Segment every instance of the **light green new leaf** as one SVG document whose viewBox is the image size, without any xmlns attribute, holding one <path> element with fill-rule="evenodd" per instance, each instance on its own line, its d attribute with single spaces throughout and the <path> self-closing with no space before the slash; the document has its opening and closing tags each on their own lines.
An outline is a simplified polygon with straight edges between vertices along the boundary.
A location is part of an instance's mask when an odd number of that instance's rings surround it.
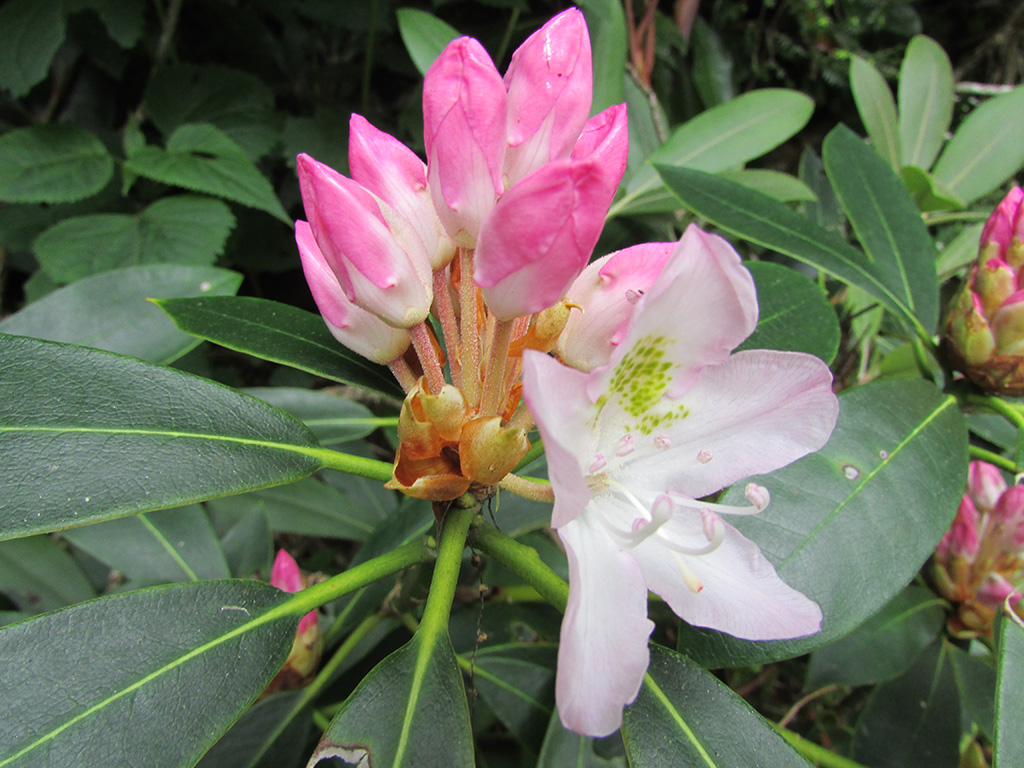
<svg viewBox="0 0 1024 768">
<path fill-rule="evenodd" d="M 676 768 L 683 765 L 699 768 L 749 768 L 756 765 L 767 765 L 773 768 L 807 768 L 807 764 L 764 719 L 736 694 L 707 671 L 680 654 L 652 644 L 650 665 L 636 702 L 625 709 L 622 731 L 630 766 L 634 768 Z"/>
<path fill-rule="evenodd" d="M 625 196 L 613 205 L 609 215 L 624 213 L 670 211 L 678 208 L 674 198 L 664 187 L 654 166 L 692 169 L 714 173 L 735 168 L 770 151 L 797 133 L 809 121 L 814 105 L 810 98 L 798 92 L 780 89 L 764 89 L 746 93 L 704 112 L 677 128 L 663 145 L 658 148 L 627 182 Z"/>
<path fill-rule="evenodd" d="M 953 114 L 954 84 L 951 64 L 944 50 L 934 40 L 919 34 L 910 41 L 900 70 L 898 91 L 899 107 L 899 128 L 902 165 L 915 166 L 924 169 L 930 168 L 944 141 Z"/>
<path fill-rule="evenodd" d="M 403 398 L 402 390 L 387 369 L 373 363 L 342 346 L 328 331 L 321 317 L 287 304 L 249 297 L 213 297 L 198 299 L 165 299 L 156 302 L 172 319 L 184 331 L 232 349 L 338 381 L 362 386 L 395 399 Z"/>
<path fill-rule="evenodd" d="M 890 88 L 884 78 L 871 63 L 857 56 L 853 56 L 849 74 L 852 93 L 860 116 L 875 151 L 888 162 L 893 169 L 898 171 L 902 165 L 896 108 Z"/>
<path fill-rule="evenodd" d="M 809 201 L 814 201 L 816 196 L 804 182 L 791 175 L 777 171 L 762 169 L 743 169 L 736 171 L 724 171 L 719 174 L 722 178 L 738 183 L 782 202 Z"/>
<path fill-rule="evenodd" d="M 45 78 L 54 56 L 64 40 L 66 32 L 65 3 L 61 0 L 9 0 L 0 7 L 0 89 L 9 90 L 16 99 L 27 95 L 31 88 Z"/>
<path fill-rule="evenodd" d="M 192 765 L 247 707 L 271 679 L 289 652 L 299 617 L 277 609 L 288 597 L 269 585 L 241 580 L 193 583 L 143 590 L 87 602 L 0 629 L 0 657 L 5 660 L 4 695 L 0 699 L 0 768 L 41 768 L 45 766 L 99 766 L 106 768 L 186 768 Z"/>
<path fill-rule="evenodd" d="M 95 597 L 95 591 L 84 572 L 63 547 L 53 537 L 41 535 L 0 542 L 0 589 L 22 612 L 39 613 L 60 608 Z"/>
<path fill-rule="evenodd" d="M 995 760 L 992 768 L 1012 768 L 1024 764 L 1024 731 L 1021 727 L 1020 718 L 1024 693 L 1024 628 L 1008 618 L 1004 618 L 1000 635 L 996 702 L 995 749 Z"/>
<path fill-rule="evenodd" d="M 20 335 L 99 348 L 165 365 L 173 361 L 200 343 L 198 339 L 177 329 L 165 313 L 146 299 L 162 297 L 190 297 L 206 295 L 234 295 L 243 277 L 235 272 L 217 268 L 166 264 L 131 267 L 106 272 L 58 289 L 0 322 L 0 333 Z"/>
<path fill-rule="evenodd" d="M 1024 123 L 1024 85 L 1009 92 L 996 97 L 976 108 L 958 127 L 933 168 L 934 175 L 953 195 L 968 204 L 993 190 L 1016 173 L 1024 162 L 1024 143 L 1021 139 L 1021 127 Z"/>
<path fill-rule="evenodd" d="M 0 335 L 0 452 L 5 458 L 4 472 L 0 474 L 0 538 L 13 538 L 290 482 L 321 468 L 331 452 L 320 448 L 306 426 L 272 406 L 205 379 L 103 351 L 15 336 Z"/>
<path fill-rule="evenodd" d="M 412 8 L 400 8 L 396 13 L 400 34 L 407 51 L 421 75 L 425 75 L 431 65 L 451 41 L 460 36 L 459 31 L 430 13 Z"/>
<path fill-rule="evenodd" d="M 82 200 L 101 191 L 113 175 L 114 160 L 96 135 L 85 129 L 72 125 L 55 123 L 15 129 L 0 136 L 0 201 L 11 203 L 62 203 Z"/>
<path fill-rule="evenodd" d="M 194 195 L 181 195 L 160 199 L 136 215 L 118 214 L 94 214 L 66 219 L 44 231 L 33 244 L 40 265 L 50 278 L 59 283 L 68 283 L 116 268 L 145 264 L 168 263 L 201 266 L 211 265 L 222 252 L 226 241 L 235 224 L 235 219 L 228 206 L 220 200 Z"/>
<path fill-rule="evenodd" d="M 902 278 L 891 284 L 882 279 L 889 273 L 876 274 L 876 267 L 866 256 L 833 232 L 792 211 L 789 207 L 770 198 L 716 176 L 689 169 L 660 167 L 659 171 L 670 189 L 685 207 L 708 221 L 738 237 L 774 250 L 811 265 L 851 285 L 861 288 L 894 312 L 922 335 L 928 335 L 914 314 L 912 299 Z"/>
<path fill-rule="evenodd" d="M 594 88 L 591 114 L 595 114 L 610 106 L 623 103 L 625 99 L 624 90 L 628 42 L 625 16 L 622 4 L 616 0 L 582 0 L 578 4 L 585 17 L 590 35 L 593 61 Z"/>
<path fill-rule="evenodd" d="M 267 212 L 291 226 L 292 221 L 283 208 L 268 180 L 261 173 L 243 149 L 217 127 L 209 124 L 185 124 L 176 129 L 167 142 L 166 149 L 154 146 L 143 147 L 128 158 L 124 166 L 125 172 L 175 186 L 220 197 Z"/>
<path fill-rule="evenodd" d="M 867 257 L 870 271 L 906 303 L 908 308 L 927 331 L 934 331 L 938 321 L 938 282 L 935 264 L 936 258 L 934 246 L 916 206 L 902 183 L 888 166 L 859 137 L 840 124 L 826 136 L 823 146 L 823 157 L 826 173 Z"/>
<path fill-rule="evenodd" d="M 759 545 L 784 581 L 818 603 L 824 615 L 821 633 L 793 640 L 750 642 L 705 629 L 683 627 L 679 644 L 693 659 L 710 668 L 758 663 L 795 656 L 826 645 L 848 633 L 894 598 L 919 570 L 951 523 L 963 493 L 967 464 L 967 428 L 954 398 L 941 395 L 931 384 L 917 379 L 881 381 L 849 390 L 840 397 L 840 416 L 832 437 L 823 449 L 767 476 L 751 479 L 770 490 L 771 504 L 759 515 L 730 517 L 730 523 Z M 744 504 L 742 482 L 725 494 L 723 503 Z"/>
<path fill-rule="evenodd" d="M 954 210 L 960 210 L 965 207 L 963 202 L 950 193 L 932 174 L 917 167 L 908 165 L 900 169 L 900 178 L 920 210 L 924 212 Z"/>
</svg>

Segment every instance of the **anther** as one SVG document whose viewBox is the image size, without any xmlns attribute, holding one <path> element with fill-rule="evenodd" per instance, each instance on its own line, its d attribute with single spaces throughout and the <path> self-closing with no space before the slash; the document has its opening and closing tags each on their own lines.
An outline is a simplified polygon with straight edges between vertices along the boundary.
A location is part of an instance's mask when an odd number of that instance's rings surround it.
<svg viewBox="0 0 1024 768">
<path fill-rule="evenodd" d="M 633 452 L 635 448 L 633 435 L 626 433 L 620 440 L 619 445 L 616 451 L 616 456 L 623 457 Z"/>
<path fill-rule="evenodd" d="M 707 449 L 703 449 L 698 452 L 697 457 L 697 461 L 702 464 L 707 464 L 712 460 L 713 456 L 711 451 Z"/>
<path fill-rule="evenodd" d="M 750 503 L 756 508 L 758 512 L 762 511 L 770 504 L 770 495 L 768 491 L 764 486 L 753 483 L 748 483 L 745 489 L 745 496 Z"/>
<path fill-rule="evenodd" d="M 600 470 L 607 465 L 607 461 L 601 453 L 595 455 L 588 469 L 588 474 L 592 474 Z"/>
<path fill-rule="evenodd" d="M 666 435 L 660 434 L 656 435 L 654 439 L 656 447 L 663 450 L 669 448 L 671 444 L 670 438 Z"/>
</svg>

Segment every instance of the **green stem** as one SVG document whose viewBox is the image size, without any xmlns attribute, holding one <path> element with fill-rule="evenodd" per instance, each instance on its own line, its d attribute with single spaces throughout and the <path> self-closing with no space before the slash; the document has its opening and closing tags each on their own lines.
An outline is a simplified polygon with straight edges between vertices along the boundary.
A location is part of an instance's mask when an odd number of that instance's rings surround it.
<svg viewBox="0 0 1024 768">
<path fill-rule="evenodd" d="M 569 587 L 559 576 L 540 560 L 536 550 L 520 543 L 497 530 L 494 526 L 485 523 L 474 530 L 471 539 L 474 546 L 489 555 L 516 574 L 527 584 L 535 589 L 542 597 L 564 613 L 567 604 Z"/>
<path fill-rule="evenodd" d="M 359 456 L 344 453 L 328 449 L 311 449 L 303 449 L 302 452 L 320 460 L 325 468 L 333 469 L 355 475 L 385 482 L 391 479 L 393 467 L 391 463 Z"/>
<path fill-rule="evenodd" d="M 1018 408 L 1011 404 L 1006 402 L 1000 398 L 994 396 L 971 393 L 965 396 L 966 403 L 979 406 L 992 411 L 1002 416 L 1012 423 L 1019 430 L 1024 429 L 1024 414 Z"/>
<path fill-rule="evenodd" d="M 1018 474 L 1024 470 L 1021 466 L 1019 466 L 1012 461 L 998 454 L 974 445 L 969 445 L 969 454 L 972 459 L 980 460 L 994 465 L 1012 474 Z"/>
<path fill-rule="evenodd" d="M 444 519 L 436 561 L 425 608 L 417 634 L 421 642 L 420 647 L 428 652 L 435 645 L 437 637 L 447 633 L 449 618 L 470 525 L 480 509 L 480 503 L 474 499 L 467 506 L 459 506 L 461 499 L 455 502 Z"/>
<path fill-rule="evenodd" d="M 780 734 L 799 754 L 823 768 L 866 768 L 865 766 L 835 753 L 787 729 L 777 728 Z"/>
</svg>

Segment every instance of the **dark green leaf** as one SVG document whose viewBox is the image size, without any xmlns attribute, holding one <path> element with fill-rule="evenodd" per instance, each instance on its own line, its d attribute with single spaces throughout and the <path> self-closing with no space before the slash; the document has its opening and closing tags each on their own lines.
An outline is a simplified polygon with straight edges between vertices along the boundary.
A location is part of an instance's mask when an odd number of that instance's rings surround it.
<svg viewBox="0 0 1024 768">
<path fill-rule="evenodd" d="M 25 96 L 33 86 L 42 81 L 46 76 L 54 56 L 64 40 L 66 29 L 63 0 L 8 0 L 0 9 L 0 89 L 9 90 L 16 99 Z"/>
<path fill-rule="evenodd" d="M 859 114 L 875 151 L 888 162 L 893 169 L 898 171 L 902 165 L 896 108 L 891 91 L 884 78 L 871 63 L 857 56 L 852 56 L 850 71 L 850 85 Z"/>
<path fill-rule="evenodd" d="M 808 768 L 806 764 L 763 718 L 736 694 L 707 671 L 681 655 L 652 644 L 650 665 L 636 703 L 626 708 L 622 730 L 630 766 L 634 768 L 676 768 L 682 765 L 706 768 L 749 768 L 756 765 L 767 765 L 773 768 Z"/>
<path fill-rule="evenodd" d="M 594 89 L 592 107 L 592 114 L 625 101 L 624 88 L 628 41 L 625 16 L 622 5 L 616 0 L 582 0 L 579 5 L 586 19 L 591 39 L 593 58 Z"/>
<path fill-rule="evenodd" d="M 959 697 L 965 711 L 987 737 L 992 738 L 995 733 L 995 717 L 994 713 L 997 676 L 991 656 L 985 657 L 974 655 L 951 644 L 948 648 L 952 665 Z"/>
<path fill-rule="evenodd" d="M 309 710 L 304 710 L 296 717 L 295 708 L 303 695 L 301 691 L 289 691 L 274 695 L 254 705 L 224 735 L 200 761 L 195 768 L 285 768 L 304 764 L 304 749 L 311 727 L 311 716 Z M 268 735 L 276 736 L 268 743 Z"/>
<path fill-rule="evenodd" d="M 235 294 L 243 277 L 235 272 L 212 267 L 194 267 L 167 264 L 132 267 L 108 272 L 78 281 L 53 292 L 0 322 L 0 332 L 95 347 L 167 365 L 197 345 L 199 340 L 177 329 L 164 312 L 146 299 L 153 298 Z"/>
<path fill-rule="evenodd" d="M 736 171 L 724 171 L 719 174 L 721 177 L 752 189 L 782 202 L 805 201 L 815 201 L 815 195 L 802 181 L 788 174 L 777 171 L 762 169 L 744 169 Z"/>
<path fill-rule="evenodd" d="M 829 442 L 822 450 L 768 476 L 754 479 L 768 488 L 772 502 L 760 515 L 730 518 L 730 522 L 759 545 L 785 581 L 819 603 L 825 616 L 820 634 L 790 641 L 750 642 L 708 630 L 683 626 L 680 642 L 690 656 L 710 668 L 756 663 L 803 654 L 840 638 L 889 602 L 916 574 L 950 524 L 962 497 L 967 465 L 966 425 L 953 397 L 943 397 L 933 386 L 918 379 L 879 382 L 851 389 L 842 395 L 839 421 Z M 744 504 L 742 483 L 725 494 L 724 503 Z"/>
<path fill-rule="evenodd" d="M 732 55 L 717 33 L 704 19 L 696 16 L 690 38 L 693 49 L 693 76 L 694 84 L 705 106 L 709 108 L 731 100 L 735 95 L 735 89 L 732 81 L 733 63 Z"/>
<path fill-rule="evenodd" d="M 85 574 L 71 556 L 52 537 L 41 535 L 10 541 L 0 541 L 0 592 L 5 593 L 20 610 L 29 613 L 39 613 L 52 610 L 95 597 L 95 592 Z"/>
<path fill-rule="evenodd" d="M 805 686 L 811 689 L 834 683 L 842 685 L 857 686 L 890 680 L 906 672 L 926 647 L 932 643 L 943 625 L 945 617 L 944 602 L 924 587 L 910 586 L 877 613 L 844 637 L 812 654 Z"/>
<path fill-rule="evenodd" d="M 137 215 L 115 214 L 96 214 L 66 219 L 44 231 L 34 243 L 34 249 L 42 267 L 53 280 L 66 283 L 116 268 L 142 264 L 173 263 L 192 265 L 211 265 L 222 252 L 227 238 L 236 222 L 227 204 L 215 199 L 192 195 L 180 195 L 159 200 Z"/>
<path fill-rule="evenodd" d="M 469 681 L 505 727 L 525 744 L 538 744 L 545 734 L 554 706 L 554 686 L 557 645 L 514 643 L 500 646 L 490 646 L 477 650 L 471 666 L 467 671 Z M 469 666 L 468 660 L 463 666 Z"/>
<path fill-rule="evenodd" d="M 823 147 L 823 159 L 826 171 L 839 200 L 868 258 L 868 269 L 881 283 L 891 289 L 930 333 L 938 323 L 938 284 L 935 263 L 936 256 L 934 246 L 917 208 L 904 186 L 882 159 L 851 131 L 840 124 L 827 135 Z"/>
<path fill-rule="evenodd" d="M 552 714 L 536 768 L 565 768 L 569 766 L 573 768 L 626 768 L 626 760 L 621 757 L 606 759 L 596 754 L 594 749 L 595 739 L 575 733 L 562 727 L 557 711 Z"/>
<path fill-rule="evenodd" d="M 366 436 L 378 428 L 384 419 L 377 419 L 366 406 L 333 392 L 322 390 L 317 391 L 290 387 L 263 387 L 243 390 L 248 394 L 266 401 L 302 420 L 314 432 L 320 444 L 326 447 L 333 447 Z"/>
<path fill-rule="evenodd" d="M 944 50 L 934 40 L 919 34 L 910 41 L 900 70 L 898 94 L 899 102 L 899 124 L 902 164 L 925 169 L 930 168 L 944 141 L 952 115 L 954 92 L 953 72 L 949 59 Z"/>
<path fill-rule="evenodd" d="M 5 470 L 0 476 L 0 538 L 17 537 L 294 481 L 321 467 L 320 450 L 308 429 L 278 409 L 213 382 L 108 352 L 15 336 L 0 335 L 0 451 L 5 457 Z"/>
<path fill-rule="evenodd" d="M 715 176 L 685 168 L 660 167 L 659 171 L 668 186 L 686 208 L 719 227 L 741 238 L 774 250 L 816 267 L 845 282 L 863 289 L 913 325 L 918 322 L 902 279 L 891 285 L 883 281 L 868 258 L 836 234 L 818 226 L 777 201 Z"/>
<path fill-rule="evenodd" d="M 166 149 L 149 145 L 134 153 L 125 163 L 125 172 L 175 186 L 220 197 L 267 212 L 291 226 L 292 220 L 284 210 L 268 180 L 260 172 L 242 148 L 217 127 L 207 124 L 186 124 L 177 128 L 167 141 Z"/>
<path fill-rule="evenodd" d="M 964 203 L 954 196 L 933 176 L 928 172 L 914 166 L 904 166 L 900 172 L 901 180 L 922 212 L 950 210 L 959 210 L 964 208 Z"/>
<path fill-rule="evenodd" d="M 768 262 L 745 262 L 754 277 L 761 316 L 756 330 L 738 349 L 769 349 L 804 352 L 818 356 L 828 364 L 833 360 L 838 349 L 840 334 L 839 322 L 834 309 L 819 286 L 792 269 Z"/>
<path fill-rule="evenodd" d="M 5 768 L 37 768 L 41 765 L 168 768 L 192 766 L 267 685 L 290 650 L 298 618 L 272 611 L 286 598 L 279 590 L 263 583 L 223 581 L 184 584 L 123 594 L 92 601 L 0 629 L 0 657 L 5 660 L 4 695 L 0 699 L 0 767 Z"/>
<path fill-rule="evenodd" d="M 145 6 L 131 0 L 81 0 L 82 5 L 92 9 L 98 14 L 111 38 L 123 48 L 133 48 L 143 32 L 145 19 Z"/>
<path fill-rule="evenodd" d="M 421 74 L 425 74 L 434 61 L 451 41 L 461 34 L 456 29 L 430 13 L 412 8 L 400 8 L 396 13 L 400 34 L 411 59 Z"/>
<path fill-rule="evenodd" d="M 1011 768 L 1024 763 L 1024 731 L 1020 726 L 1021 701 L 1024 690 L 1024 628 L 1008 618 L 1003 621 L 999 645 L 998 677 L 995 710 L 996 721 L 994 768 Z"/>
<path fill-rule="evenodd" d="M 113 174 L 114 162 L 106 148 L 93 132 L 68 124 L 46 124 L 12 130 L 0 136 L 0 200 L 10 203 L 58 203 L 78 201 L 91 196 L 103 189 Z"/>
<path fill-rule="evenodd" d="M 925 652 L 905 675 L 879 687 L 873 692 L 866 708 L 858 722 L 854 742 L 854 759 L 874 768 L 931 768 L 957 765 L 960 730 L 960 705 L 946 643 L 938 642 Z"/>
<path fill-rule="evenodd" d="M 402 390 L 387 369 L 371 362 L 344 347 L 332 336 L 319 316 L 285 304 L 249 297 L 214 297 L 197 299 L 168 299 L 155 302 L 185 331 L 235 350 L 294 367 L 327 378 L 364 387 L 396 399 L 403 398 Z"/>
<path fill-rule="evenodd" d="M 799 165 L 799 177 L 814 195 L 814 200 L 804 202 L 801 207 L 809 219 L 824 228 L 836 232 L 841 231 L 842 214 L 833 189 L 827 178 L 820 158 L 810 147 L 806 147 L 801 154 Z"/>
<path fill-rule="evenodd" d="M 242 515 L 221 537 L 221 546 L 232 576 L 239 577 L 249 577 L 258 571 L 269 573 L 268 567 L 274 558 L 273 537 L 265 510 L 259 505 Z"/>
</svg>

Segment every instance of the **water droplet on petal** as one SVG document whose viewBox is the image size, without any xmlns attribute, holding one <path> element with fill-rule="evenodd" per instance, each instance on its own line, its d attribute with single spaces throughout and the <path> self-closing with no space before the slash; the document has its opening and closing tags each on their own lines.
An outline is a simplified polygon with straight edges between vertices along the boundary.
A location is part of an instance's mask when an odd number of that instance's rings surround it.
<svg viewBox="0 0 1024 768">
<path fill-rule="evenodd" d="M 855 480 L 860 476 L 860 472 L 857 468 L 852 465 L 844 465 L 843 469 L 843 473 L 846 478 L 850 480 Z"/>
</svg>

